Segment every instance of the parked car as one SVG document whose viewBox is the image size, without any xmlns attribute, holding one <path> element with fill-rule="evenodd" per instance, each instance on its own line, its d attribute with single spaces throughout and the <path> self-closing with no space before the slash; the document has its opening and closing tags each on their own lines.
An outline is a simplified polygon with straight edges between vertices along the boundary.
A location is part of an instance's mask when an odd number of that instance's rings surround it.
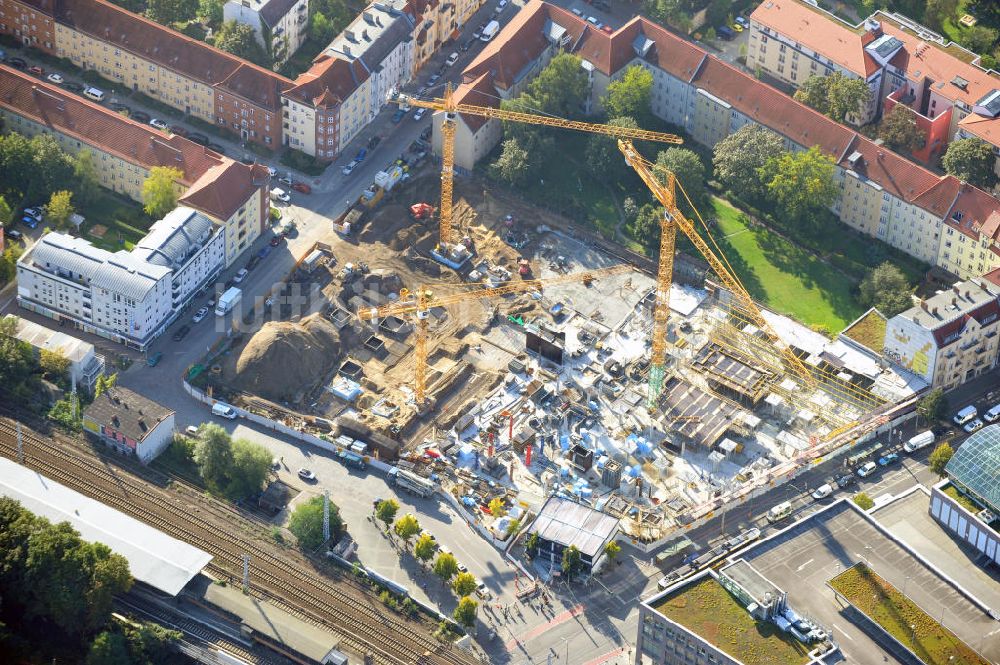
<svg viewBox="0 0 1000 665">
<path fill-rule="evenodd" d="M 886 467 L 894 463 L 898 462 L 900 458 L 898 454 L 894 452 L 886 454 L 878 459 L 878 466 Z"/>
<path fill-rule="evenodd" d="M 983 419 L 987 422 L 993 423 L 1000 419 L 1000 403 L 992 407 L 987 411 L 983 415 Z"/>
<path fill-rule="evenodd" d="M 291 189 L 300 193 L 307 194 L 311 194 L 311 189 L 310 185 L 302 182 L 293 182 L 291 185 Z"/>
<path fill-rule="evenodd" d="M 871 475 L 877 468 L 876 462 L 867 462 L 858 468 L 856 472 L 858 476 L 863 478 Z"/>
<path fill-rule="evenodd" d="M 41 207 L 29 207 L 24 209 L 24 214 L 31 217 L 40 223 L 43 219 L 43 211 Z"/>
<path fill-rule="evenodd" d="M 743 32 L 744 28 L 740 23 L 736 22 L 734 22 L 731 26 L 731 28 L 734 32 L 739 33 Z"/>
<path fill-rule="evenodd" d="M 21 218 L 21 222 L 26 226 L 31 229 L 35 229 L 38 225 L 39 220 L 38 220 L 30 216 L 26 215 Z"/>
<path fill-rule="evenodd" d="M 309 482 L 314 482 L 316 479 L 316 475 L 311 470 L 304 468 L 300 468 L 297 473 L 300 478 Z"/>
<path fill-rule="evenodd" d="M 172 337 L 173 341 L 180 341 L 187 335 L 190 330 L 190 326 L 185 324 L 176 331 Z"/>
<path fill-rule="evenodd" d="M 219 144 L 210 141 L 207 145 L 208 148 L 222 155 L 226 155 L 226 152 L 223 146 Z M 250 158 L 249 162 L 244 163 L 251 163 L 254 161 Z"/>
<path fill-rule="evenodd" d="M 402 109 L 398 109 L 392 116 L 391 120 L 394 124 L 398 124 L 406 114 L 406 111 Z"/>
<path fill-rule="evenodd" d="M 64 82 L 64 88 L 72 92 L 79 93 L 83 92 L 84 86 L 78 83 L 72 82 Z"/>
<path fill-rule="evenodd" d="M 120 103 L 115 103 L 110 105 L 112 110 L 127 117 L 132 117 L 132 112 L 131 108 L 124 104 Z"/>
<path fill-rule="evenodd" d="M 238 415 L 235 409 L 230 405 L 220 402 L 216 402 L 212 408 L 212 414 L 232 420 L 234 420 Z"/>
<path fill-rule="evenodd" d="M 5 239 L 15 241 L 19 241 L 23 239 L 23 234 L 16 229 L 12 229 L 4 228 L 4 235 Z"/>
<path fill-rule="evenodd" d="M 45 78 L 50 82 L 55 84 L 60 85 L 64 83 L 64 79 L 61 74 L 55 73 L 51 73 Z"/>
<path fill-rule="evenodd" d="M 132 119 L 142 123 L 151 123 L 152 118 L 149 114 L 143 111 L 134 111 L 131 115 Z"/>
<path fill-rule="evenodd" d="M 159 363 L 162 358 L 163 354 L 160 350 L 147 357 L 146 363 L 150 367 L 155 367 Z"/>
<path fill-rule="evenodd" d="M 828 497 L 832 494 L 834 490 L 833 486 L 828 483 L 822 485 L 812 492 L 812 497 L 816 500 L 820 500 Z"/>
<path fill-rule="evenodd" d="M 372 149 L 378 145 L 381 140 L 381 136 L 377 135 L 373 135 L 369 140 L 367 146 L 370 149 Z"/>
<path fill-rule="evenodd" d="M 245 270 L 250 271 L 254 269 L 261 261 L 261 257 L 259 255 L 255 255 L 250 259 L 246 265 Z"/>
<path fill-rule="evenodd" d="M 749 20 L 742 16 L 735 17 L 735 22 L 740 25 L 745 29 L 749 28 Z"/>
<path fill-rule="evenodd" d="M 367 157 L 368 151 L 366 148 L 360 148 L 354 159 L 360 163 Z"/>
<path fill-rule="evenodd" d="M 189 131 L 185 127 L 178 125 L 174 124 L 169 127 L 170 131 L 174 134 L 182 137 L 186 137 L 189 135 Z"/>
<path fill-rule="evenodd" d="M 985 426 L 982 420 L 978 418 L 976 418 L 963 425 L 963 430 L 969 433 L 975 432 Z"/>
<path fill-rule="evenodd" d="M 468 51 L 471 47 L 478 39 L 471 38 L 463 43 L 460 48 L 462 52 Z"/>
<path fill-rule="evenodd" d="M 721 38 L 725 40 L 731 40 L 735 37 L 735 33 L 728 27 L 723 25 L 724 26 L 719 26 L 716 30 L 717 35 Z"/>
<path fill-rule="evenodd" d="M 272 178 L 276 177 L 278 173 L 276 169 L 270 166 L 266 166 L 270 177 Z"/>
<path fill-rule="evenodd" d="M 459 57 L 459 52 L 453 52 L 446 58 L 445 64 L 449 67 L 453 66 L 457 61 Z"/>
<path fill-rule="evenodd" d="M 168 128 L 168 124 L 164 121 L 157 118 L 153 118 L 147 122 L 151 126 L 162 131 L 166 131 Z"/>
<path fill-rule="evenodd" d="M 441 77 L 439 74 L 435 73 L 430 76 L 427 82 L 427 86 L 432 86 L 436 84 L 440 79 Z"/>
<path fill-rule="evenodd" d="M 484 29 L 484 25 L 479 25 L 474 31 L 472 37 L 476 40 L 480 39 L 482 35 Z M 573 11 L 578 13 L 576 9 Z"/>
<path fill-rule="evenodd" d="M 26 60 L 17 57 L 7 58 L 7 63 L 13 67 L 23 70 L 26 69 L 27 65 Z"/>
<path fill-rule="evenodd" d="M 288 186 L 291 187 L 293 183 L 293 181 L 288 175 L 284 175 L 278 178 L 279 182 Z"/>
<path fill-rule="evenodd" d="M 426 115 L 427 109 L 422 107 L 418 108 L 413 117 L 413 120 L 419 122 Z"/>
<path fill-rule="evenodd" d="M 844 488 L 848 486 L 857 482 L 856 475 L 849 473 L 839 476 L 835 481 L 838 488 Z"/>
<path fill-rule="evenodd" d="M 29 73 L 39 77 L 43 76 L 45 72 L 43 68 L 39 66 L 32 66 L 27 69 Z"/>
<path fill-rule="evenodd" d="M 192 323 L 196 324 L 203 320 L 209 313 L 209 308 L 203 306 L 196 312 L 192 318 Z"/>
<path fill-rule="evenodd" d="M 353 160 L 342 168 L 342 174 L 346 176 L 350 175 L 359 163 L 357 160 Z M 397 114 L 401 112 L 398 110 Z M 394 115 L 394 122 L 396 121 Z"/>
<path fill-rule="evenodd" d="M 476 587 L 475 591 L 477 596 L 484 600 L 490 599 L 491 595 L 484 582 L 479 581 Z"/>
<path fill-rule="evenodd" d="M 185 434 L 190 437 L 197 437 L 199 430 L 198 426 L 188 425 L 185 429 Z"/>
<path fill-rule="evenodd" d="M 233 278 L 234 283 L 238 284 L 242 282 L 247 276 L 249 271 L 245 268 L 241 268 L 236 274 Z"/>
<path fill-rule="evenodd" d="M 192 132 L 186 137 L 191 141 L 199 144 L 205 146 L 209 144 L 209 138 L 203 134 L 195 132 Z"/>
</svg>

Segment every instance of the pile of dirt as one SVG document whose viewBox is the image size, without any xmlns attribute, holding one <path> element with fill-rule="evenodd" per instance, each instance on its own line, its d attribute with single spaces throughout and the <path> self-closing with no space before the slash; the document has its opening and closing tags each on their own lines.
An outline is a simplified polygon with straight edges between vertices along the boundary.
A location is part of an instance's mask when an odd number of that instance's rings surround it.
<svg viewBox="0 0 1000 665">
<path fill-rule="evenodd" d="M 389 242 L 390 249 L 397 251 L 401 251 L 414 245 L 419 237 L 420 233 L 416 228 L 411 226 L 400 230 Z"/>
<path fill-rule="evenodd" d="M 365 275 L 362 280 L 362 284 L 365 290 L 375 291 L 382 295 L 387 295 L 393 293 L 398 293 L 403 286 L 403 281 L 399 274 L 395 272 L 382 270 L 378 270 Z"/>
<path fill-rule="evenodd" d="M 404 260 L 407 266 L 412 270 L 417 271 L 434 278 L 439 278 L 442 273 L 442 266 L 432 259 L 420 256 L 411 251 L 404 256 Z"/>
<path fill-rule="evenodd" d="M 327 377 L 341 356 L 341 344 L 337 329 L 332 323 L 317 313 L 304 318 L 298 322 L 267 322 L 247 342 L 236 359 L 231 385 L 237 389 L 277 401 L 295 401 L 305 392 Z"/>
</svg>

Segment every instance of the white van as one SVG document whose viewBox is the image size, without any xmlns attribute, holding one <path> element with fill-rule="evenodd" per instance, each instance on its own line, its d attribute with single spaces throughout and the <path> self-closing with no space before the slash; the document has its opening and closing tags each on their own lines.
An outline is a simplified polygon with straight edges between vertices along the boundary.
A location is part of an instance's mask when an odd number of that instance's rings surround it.
<svg viewBox="0 0 1000 665">
<path fill-rule="evenodd" d="M 990 408 L 983 416 L 984 420 L 991 423 L 997 421 L 1000 417 L 1000 403 Z"/>
<path fill-rule="evenodd" d="M 903 448 L 906 453 L 911 453 L 934 443 L 935 439 L 934 433 L 929 430 L 928 431 L 922 432 L 914 436 L 904 443 Z"/>
<path fill-rule="evenodd" d="M 766 517 L 769 522 L 773 523 L 789 516 L 792 512 L 792 507 L 791 503 L 786 501 L 776 505 L 769 510 Z"/>
<path fill-rule="evenodd" d="M 105 92 L 95 87 L 88 87 L 83 91 L 83 95 L 87 97 L 92 100 L 99 102 L 103 102 L 105 98 Z"/>
<path fill-rule="evenodd" d="M 956 424 L 962 425 L 977 417 L 978 413 L 975 406 L 970 405 L 963 408 L 955 415 L 953 419 Z"/>
<path fill-rule="evenodd" d="M 213 415 L 223 417 L 229 419 L 234 419 L 237 417 L 237 413 L 233 407 L 227 404 L 220 402 L 216 402 L 212 408 Z"/>
<path fill-rule="evenodd" d="M 480 41 L 487 42 L 491 41 L 498 32 L 500 28 L 500 25 L 498 21 L 492 20 L 484 28 L 480 37 Z"/>
</svg>

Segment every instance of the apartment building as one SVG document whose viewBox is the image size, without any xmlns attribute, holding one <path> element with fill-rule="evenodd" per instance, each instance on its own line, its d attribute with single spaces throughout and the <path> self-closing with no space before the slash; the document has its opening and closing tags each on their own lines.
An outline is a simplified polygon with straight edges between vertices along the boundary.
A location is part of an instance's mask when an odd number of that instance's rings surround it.
<svg viewBox="0 0 1000 665">
<path fill-rule="evenodd" d="M 995 368 L 998 356 L 997 335 L 1000 328 L 1000 306 L 997 296 L 999 290 L 987 280 L 976 279 L 957 283 L 949 289 L 939 292 L 906 311 L 888 320 L 883 353 L 887 358 L 913 372 L 935 387 L 948 390 Z"/>
<path fill-rule="evenodd" d="M 283 94 L 283 122 L 286 145 L 321 159 L 330 160 L 336 157 L 342 149 L 363 127 L 361 118 L 369 118 L 369 73 L 359 61 L 350 62 L 324 54 L 319 57 L 311 68 L 296 79 L 296 84 Z"/>
<path fill-rule="evenodd" d="M 297 51 L 308 36 L 308 0 L 228 0 L 223 7 L 223 21 L 234 21 L 251 26 L 258 41 L 271 56 L 276 64 L 282 64 Z"/>
<path fill-rule="evenodd" d="M 697 46 L 638 16 L 610 36 L 595 29 L 577 16 L 561 8 L 536 0 L 528 3 L 479 56 L 463 71 L 463 81 L 456 91 L 459 99 L 496 107 L 498 100 L 514 96 L 559 49 L 580 55 L 591 82 L 591 104 L 596 107 L 608 84 L 632 65 L 644 66 L 653 74 L 652 111 L 661 118 L 684 129 L 698 143 L 710 147 L 747 124 L 761 125 L 780 135 L 790 151 L 818 146 L 835 160 L 840 195 L 831 208 L 846 225 L 966 279 L 980 276 L 1000 265 L 1000 202 L 990 195 L 949 176 L 939 176 L 796 101 L 772 87 L 711 56 Z M 502 135 L 499 121 L 460 116 L 456 130 L 456 167 L 469 170 L 496 145 Z M 435 117 L 435 148 L 439 150 L 441 117 Z"/>
<path fill-rule="evenodd" d="M 80 329 L 143 351 L 174 320 L 198 291 L 209 284 L 223 269 L 225 230 L 191 208 L 179 207 L 155 224 L 147 235 L 130 251 L 109 252 L 83 239 L 56 232 L 47 233 L 20 258 L 17 267 L 17 298 L 20 306 L 58 321 L 68 321 Z"/>
<path fill-rule="evenodd" d="M 979 67 L 979 56 L 903 16 L 879 11 L 858 25 L 850 25 L 830 13 L 799 0 L 772 0 L 760 4 L 751 16 L 747 64 L 794 86 L 799 86 L 811 74 L 828 75 L 835 71 L 868 81 L 873 93 L 873 104 L 863 122 L 870 122 L 881 112 L 888 112 L 897 104 L 903 104 L 912 110 L 919 126 L 927 135 L 926 145 L 914 153 L 918 159 L 929 161 L 942 154 L 952 139 L 976 136 L 992 144 L 1000 157 L 1000 74 Z"/>
<path fill-rule="evenodd" d="M 94 154 L 100 183 L 107 188 L 141 202 L 142 184 L 154 166 L 177 167 L 183 175 L 177 184 L 182 203 L 201 212 L 225 230 L 226 267 L 265 230 L 269 211 L 267 197 L 269 177 L 265 166 L 239 163 L 176 135 L 167 134 L 124 117 L 90 101 L 7 66 L 0 65 L 0 114 L 8 129 L 29 136 L 44 132 L 54 137 L 64 150 L 72 154 L 86 149 Z"/>
</svg>

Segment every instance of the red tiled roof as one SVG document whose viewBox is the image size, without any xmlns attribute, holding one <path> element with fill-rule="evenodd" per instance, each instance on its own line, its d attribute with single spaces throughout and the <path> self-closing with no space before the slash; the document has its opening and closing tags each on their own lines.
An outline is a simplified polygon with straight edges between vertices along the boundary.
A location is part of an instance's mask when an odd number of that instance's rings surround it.
<svg viewBox="0 0 1000 665">
<path fill-rule="evenodd" d="M 540 0 L 530 0 L 527 4 L 522 8 L 480 52 L 464 70 L 464 75 L 476 78 L 485 73 L 491 73 L 495 84 L 504 89 L 511 87 L 524 68 L 536 59 L 550 45 L 543 31 L 548 16 L 546 10 L 550 6 Z"/>
<path fill-rule="evenodd" d="M 1000 240 L 997 232 L 1000 227 L 1000 201 L 989 194 L 969 184 L 964 184 L 956 201 L 948 213 L 945 221 L 948 225 L 973 238 L 977 238 L 980 233 L 987 235 L 995 240 Z"/>
<path fill-rule="evenodd" d="M 958 192 L 959 182 L 953 177 L 940 177 L 865 137 L 856 134 L 855 139 L 847 149 L 841 153 L 843 159 L 840 165 L 845 168 L 850 168 L 868 179 L 877 183 L 890 193 L 903 200 L 917 204 L 941 217 L 947 213 Z M 848 163 L 847 159 L 854 152 L 861 153 L 864 163 L 856 168 Z"/>
<path fill-rule="evenodd" d="M 991 299 L 973 310 L 951 321 L 932 331 L 937 347 L 943 348 L 959 341 L 962 336 L 957 336 L 946 342 L 949 337 L 965 328 L 970 318 L 982 324 L 988 317 L 1000 315 L 1000 303 L 995 299 Z"/>
<path fill-rule="evenodd" d="M 103 0 L 60 0 L 56 5 L 55 19 L 60 23 L 204 83 L 218 86 L 263 107 L 277 109 L 280 88 L 291 86 L 292 82 L 286 78 L 132 13 Z"/>
<path fill-rule="evenodd" d="M 976 113 L 971 113 L 958 122 L 961 129 L 968 133 L 976 136 L 994 145 L 1000 145 L 1000 118 L 993 118 L 979 115 Z"/>
<path fill-rule="evenodd" d="M 368 77 L 368 72 L 357 60 L 350 62 L 327 55 L 323 55 L 316 59 L 310 69 L 297 78 L 293 87 L 285 91 L 284 95 L 307 105 L 329 108 L 343 103 Z"/>
<path fill-rule="evenodd" d="M 491 74 L 487 72 L 470 81 L 466 80 L 455 89 L 453 96 L 455 103 L 489 107 L 497 104 L 497 97 Z M 489 121 L 483 116 L 464 114 L 460 114 L 463 121 L 474 133 Z"/>
<path fill-rule="evenodd" d="M 116 155 L 129 162 L 148 168 L 155 166 L 170 166 L 178 168 L 184 173 L 183 184 L 190 185 L 211 169 L 230 160 L 208 149 L 176 135 L 169 135 L 115 113 L 101 106 L 4 65 L 0 65 L 0 107 L 48 126 L 61 133 L 78 138 L 82 142 L 100 147 L 104 151 Z"/>
<path fill-rule="evenodd" d="M 204 211 L 221 221 L 228 220 L 260 187 L 267 187 L 269 183 L 269 173 L 266 166 L 259 164 L 248 165 L 227 159 L 227 163 L 222 163 L 209 170 L 190 187 L 179 202 Z"/>
<path fill-rule="evenodd" d="M 841 22 L 831 20 L 817 9 L 794 0 L 769 0 L 760 4 L 750 16 L 751 21 L 759 23 L 781 34 L 796 40 L 817 53 L 856 74 L 866 78 L 877 70 L 879 66 L 865 51 L 861 34 Z"/>
</svg>

